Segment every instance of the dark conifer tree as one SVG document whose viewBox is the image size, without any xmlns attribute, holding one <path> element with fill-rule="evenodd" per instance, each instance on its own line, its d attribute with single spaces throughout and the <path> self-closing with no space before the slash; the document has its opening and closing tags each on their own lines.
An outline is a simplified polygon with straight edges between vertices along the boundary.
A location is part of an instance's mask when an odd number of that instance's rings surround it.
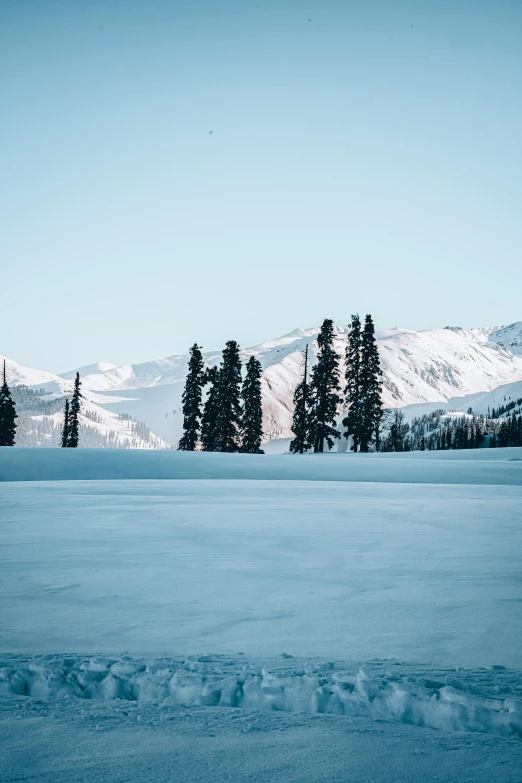
<svg viewBox="0 0 522 783">
<path fill-rule="evenodd" d="M 64 417 L 64 423 L 62 431 L 61 442 L 61 446 L 65 448 L 68 447 L 69 429 L 69 401 L 67 397 L 65 402 Z"/>
<path fill-rule="evenodd" d="M 68 435 L 67 448 L 74 448 L 78 447 L 79 439 L 79 425 L 80 401 L 82 397 L 80 390 L 81 385 L 79 373 L 77 371 L 76 375 L 69 413 L 68 428 Z"/>
<path fill-rule="evenodd" d="M 227 342 L 222 354 L 223 358 L 219 371 L 219 403 L 217 419 L 217 451 L 231 453 L 239 451 L 240 443 L 240 435 L 239 431 L 241 419 L 241 407 L 240 403 L 241 385 L 241 362 L 239 354 L 239 347 L 236 341 L 232 340 Z"/>
<path fill-rule="evenodd" d="M 363 426 L 362 395 L 361 384 L 361 322 L 357 313 L 352 316 L 352 321 L 346 349 L 346 368 L 345 373 L 346 383 L 346 402 L 348 409 L 348 413 L 342 423 L 346 427 L 345 438 L 353 437 L 352 451 L 356 452 L 361 441 Z"/>
<path fill-rule="evenodd" d="M 360 372 L 361 414 L 360 451 L 367 452 L 372 442 L 379 439 L 379 427 L 383 411 L 381 398 L 382 390 L 380 361 L 375 338 L 375 331 L 372 317 L 368 314 L 365 319 L 365 324 L 361 340 L 361 367 Z"/>
<path fill-rule="evenodd" d="M 205 377 L 204 363 L 200 347 L 195 343 L 190 350 L 190 359 L 188 365 L 188 372 L 182 399 L 182 408 L 184 417 L 183 426 L 183 434 L 179 442 L 178 450 L 194 451 L 199 443 L 200 435 L 200 424 L 202 412 L 202 393 Z"/>
<path fill-rule="evenodd" d="M 215 366 L 207 369 L 204 378 L 204 383 L 209 385 L 206 399 L 204 404 L 201 427 L 201 442 L 204 451 L 214 452 L 218 450 L 217 445 L 217 422 L 219 407 L 219 369 Z"/>
<path fill-rule="evenodd" d="M 310 413 L 309 417 L 310 435 L 310 440 L 315 452 L 323 452 L 325 440 L 330 450 L 334 443 L 334 439 L 339 438 L 340 434 L 335 425 L 335 419 L 338 407 L 341 401 L 339 377 L 339 358 L 333 347 L 334 329 L 332 319 L 325 319 L 317 339 L 318 351 L 317 357 L 318 361 L 311 374 L 310 393 Z"/>
<path fill-rule="evenodd" d="M 262 408 L 261 381 L 262 367 L 260 362 L 252 355 L 246 365 L 246 375 L 243 382 L 241 395 L 243 403 L 243 409 L 241 419 L 241 453 L 264 454 L 261 448 L 262 436 Z"/>
<path fill-rule="evenodd" d="M 16 423 L 17 413 L 6 378 L 6 362 L 4 359 L 3 368 L 3 381 L 0 387 L 0 446 L 15 446 Z"/>
<path fill-rule="evenodd" d="M 298 453 L 303 454 L 310 446 L 309 439 L 309 396 L 308 373 L 308 345 L 306 345 L 304 355 L 304 366 L 303 379 L 296 387 L 293 400 L 294 402 L 294 412 L 293 417 L 292 430 L 295 436 L 291 442 L 289 448 L 291 453 Z"/>
</svg>

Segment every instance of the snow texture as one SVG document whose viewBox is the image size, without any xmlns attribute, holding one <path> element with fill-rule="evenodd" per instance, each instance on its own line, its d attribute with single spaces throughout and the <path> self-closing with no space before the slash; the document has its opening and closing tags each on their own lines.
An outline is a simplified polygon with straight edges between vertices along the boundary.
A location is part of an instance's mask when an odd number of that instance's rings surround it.
<svg viewBox="0 0 522 783">
<path fill-rule="evenodd" d="M 379 453 L 357 454 L 352 453 L 313 455 L 282 455 L 276 454 L 252 455 L 193 452 L 128 450 L 121 454 L 118 450 L 94 449 L 70 450 L 50 449 L 42 456 L 37 449 L 25 448 L 12 449 L 0 447 L 0 481 L 106 480 L 125 479 L 185 479 L 268 480 L 410 483 L 447 484 L 491 484 L 520 486 L 522 482 L 522 448 L 512 448 L 411 452 L 396 454 Z"/>
<path fill-rule="evenodd" d="M 522 648 L 520 558 L 522 547 L 522 449 L 379 455 L 270 456 L 81 450 L 4 448 L 0 450 L 0 715 L 2 782 L 75 783 L 224 782 L 293 783 L 382 783 L 450 781 L 461 783 L 519 783 L 522 763 Z M 101 471 L 113 480 L 97 480 Z"/>
<path fill-rule="evenodd" d="M 151 702 L 159 706 L 188 705 L 340 715 L 406 724 L 450 732 L 479 732 L 505 737 L 522 735 L 522 687 L 510 672 L 503 671 L 413 671 L 405 664 L 375 661 L 352 672 L 334 662 L 321 663 L 299 660 L 286 667 L 275 661 L 270 668 L 237 657 L 233 659 L 210 655 L 177 660 L 171 657 L 144 659 L 45 655 L 24 659 L 3 656 L 0 660 L 0 694 L 52 699 L 76 698 L 90 700 Z"/>
</svg>

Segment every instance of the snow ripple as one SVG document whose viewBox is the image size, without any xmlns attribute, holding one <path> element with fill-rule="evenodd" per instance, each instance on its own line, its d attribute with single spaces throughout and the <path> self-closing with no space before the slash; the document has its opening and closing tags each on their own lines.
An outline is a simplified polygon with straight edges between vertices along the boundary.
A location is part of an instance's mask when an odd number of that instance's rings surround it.
<svg viewBox="0 0 522 783">
<path fill-rule="evenodd" d="M 496 688 L 504 693 L 496 697 L 466 690 L 464 685 L 450 676 L 437 680 L 381 672 L 373 673 L 364 667 L 353 673 L 337 669 L 334 664 L 296 668 L 297 662 L 272 673 L 265 668 L 245 663 L 238 659 L 232 661 L 210 656 L 180 661 L 168 657 L 145 661 L 129 658 L 89 658 L 54 656 L 40 656 L 22 661 L 5 660 L 0 669 L 0 693 L 42 698 L 72 698 L 153 702 L 160 706 L 193 705 L 311 713 L 329 713 L 406 724 L 449 732 L 481 732 L 499 736 L 522 736 L 522 701 L 516 688 L 506 695 L 506 687 Z"/>
</svg>

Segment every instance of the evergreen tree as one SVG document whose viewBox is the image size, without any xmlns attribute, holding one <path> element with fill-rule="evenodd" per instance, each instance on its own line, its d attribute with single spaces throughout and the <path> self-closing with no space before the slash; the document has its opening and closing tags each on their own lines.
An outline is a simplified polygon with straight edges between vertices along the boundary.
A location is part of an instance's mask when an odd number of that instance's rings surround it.
<svg viewBox="0 0 522 783">
<path fill-rule="evenodd" d="M 335 418 L 338 406 L 341 402 L 339 376 L 339 359 L 333 347 L 334 329 L 332 319 L 325 319 L 317 339 L 318 349 L 318 361 L 311 374 L 310 393 L 310 414 L 309 418 L 310 432 L 310 440 L 315 452 L 323 452 L 325 439 L 329 449 L 333 446 L 334 438 L 339 438 L 340 434 L 335 425 Z"/>
<path fill-rule="evenodd" d="M 342 423 L 347 428 L 344 434 L 346 438 L 353 436 L 352 451 L 357 452 L 363 433 L 363 421 L 361 375 L 361 323 L 358 314 L 353 314 L 351 326 L 346 349 L 346 363 L 345 378 L 347 383 L 346 390 L 346 401 L 348 409 L 348 414 Z"/>
<path fill-rule="evenodd" d="M 383 409 L 381 398 L 382 390 L 380 361 L 375 338 L 375 329 L 371 315 L 367 314 L 361 340 L 360 397 L 361 418 L 360 441 L 360 451 L 368 452 L 370 443 L 379 440 L 379 427 Z"/>
<path fill-rule="evenodd" d="M 69 401 L 67 397 L 65 402 L 64 417 L 64 423 L 62 431 L 61 440 L 61 447 L 68 447 L 69 429 Z"/>
<path fill-rule="evenodd" d="M 182 408 L 184 417 L 183 426 L 183 433 L 178 446 L 178 450 L 194 451 L 199 443 L 202 397 L 202 393 L 205 377 L 203 358 L 200 347 L 195 343 L 190 350 L 190 359 L 188 365 L 188 372 L 182 399 Z"/>
<path fill-rule="evenodd" d="M 223 358 L 219 371 L 219 402 L 217 418 L 217 450 L 221 452 L 233 453 L 239 451 L 240 441 L 240 435 L 239 431 L 241 419 L 240 395 L 241 391 L 241 362 L 239 354 L 239 347 L 236 341 L 232 340 L 227 342 L 222 354 Z"/>
<path fill-rule="evenodd" d="M 79 424 L 80 400 L 82 397 L 80 390 L 81 385 L 79 372 L 77 372 L 74 384 L 74 388 L 69 411 L 67 448 L 74 448 L 78 447 L 79 437 Z"/>
<path fill-rule="evenodd" d="M 4 358 L 3 369 L 3 382 L 0 388 L 0 446 L 15 446 L 16 420 L 17 417 L 15 405 L 6 379 L 6 362 Z"/>
<path fill-rule="evenodd" d="M 262 410 L 261 381 L 262 367 L 260 362 L 252 355 L 246 364 L 246 375 L 242 387 L 243 412 L 241 418 L 241 453 L 264 454 L 261 448 L 262 434 Z"/>
<path fill-rule="evenodd" d="M 217 421 L 219 406 L 219 369 L 215 366 L 207 369 L 203 380 L 205 385 L 209 383 L 209 388 L 204 405 L 201 426 L 201 442 L 204 451 L 214 452 L 218 450 L 217 445 Z"/>
<path fill-rule="evenodd" d="M 302 380 L 296 387 L 293 400 L 294 402 L 294 412 L 293 417 L 292 430 L 295 436 L 291 442 L 289 448 L 291 453 L 298 453 L 303 454 L 310 446 L 308 441 L 309 431 L 309 396 L 308 373 L 308 345 L 306 345 L 304 355 L 304 371 Z"/>
</svg>

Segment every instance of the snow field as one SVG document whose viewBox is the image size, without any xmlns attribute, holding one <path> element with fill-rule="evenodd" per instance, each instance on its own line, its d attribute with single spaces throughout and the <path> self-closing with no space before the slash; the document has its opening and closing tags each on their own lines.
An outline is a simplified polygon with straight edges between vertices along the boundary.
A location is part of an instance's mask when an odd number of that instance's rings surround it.
<svg viewBox="0 0 522 783">
<path fill-rule="evenodd" d="M 497 486 L 298 481 L 166 480 L 162 481 L 14 482 L 0 485 L 2 516 L 0 527 L 0 651 L 15 653 L 73 652 L 188 655 L 203 652 L 232 655 L 240 652 L 258 659 L 287 654 L 363 661 L 376 657 L 443 665 L 476 667 L 498 665 L 521 668 L 520 573 L 522 487 Z"/>
<path fill-rule="evenodd" d="M 520 556 L 522 549 L 522 449 L 406 455 L 326 455 L 322 458 L 233 455 L 191 455 L 47 449 L 0 449 L 0 721 L 2 782 L 74 783 L 226 783 L 416 783 L 420 780 L 443 783 L 519 783 L 522 760 L 522 651 Z"/>
<path fill-rule="evenodd" d="M 483 449 L 448 451 L 431 451 L 390 454 L 383 453 L 302 455 L 274 454 L 255 455 L 145 450 L 81 449 L 72 450 L 0 447 L 0 482 L 29 481 L 178 479 L 261 480 L 278 481 L 282 480 L 351 482 L 504 485 L 522 486 L 522 448 Z"/>
</svg>

